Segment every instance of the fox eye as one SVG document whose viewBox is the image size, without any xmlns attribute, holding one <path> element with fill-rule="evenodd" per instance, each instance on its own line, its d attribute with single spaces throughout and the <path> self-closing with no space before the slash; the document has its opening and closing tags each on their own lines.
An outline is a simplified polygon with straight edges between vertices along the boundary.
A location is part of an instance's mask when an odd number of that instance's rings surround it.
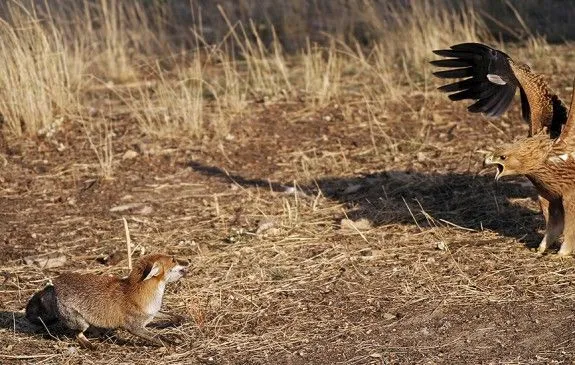
<svg viewBox="0 0 575 365">
<path fill-rule="evenodd" d="M 502 155 L 498 158 L 500 158 L 500 160 L 506 160 L 507 156 L 506 155 Z"/>
</svg>

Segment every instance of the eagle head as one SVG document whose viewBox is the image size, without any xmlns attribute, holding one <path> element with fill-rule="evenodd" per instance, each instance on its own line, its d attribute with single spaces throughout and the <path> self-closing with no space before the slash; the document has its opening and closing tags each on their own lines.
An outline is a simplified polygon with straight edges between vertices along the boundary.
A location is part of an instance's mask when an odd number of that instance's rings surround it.
<svg viewBox="0 0 575 365">
<path fill-rule="evenodd" d="M 504 176 L 509 176 L 521 174 L 523 169 L 522 167 L 523 163 L 515 155 L 505 152 L 498 152 L 487 155 L 484 161 L 484 167 L 495 165 L 497 169 L 495 177 L 496 180 Z"/>
<path fill-rule="evenodd" d="M 497 180 L 504 176 L 523 175 L 528 175 L 534 172 L 543 166 L 552 143 L 548 136 L 538 135 L 532 137 L 522 139 L 505 148 L 497 150 L 487 155 L 484 160 L 484 166 L 496 166 L 497 170 L 495 178 Z"/>
</svg>

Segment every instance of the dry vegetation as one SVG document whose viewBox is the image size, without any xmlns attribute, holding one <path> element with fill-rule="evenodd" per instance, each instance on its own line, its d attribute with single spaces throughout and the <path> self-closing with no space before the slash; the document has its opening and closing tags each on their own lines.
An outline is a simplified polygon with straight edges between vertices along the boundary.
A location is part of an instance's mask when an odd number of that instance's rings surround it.
<svg viewBox="0 0 575 365">
<path fill-rule="evenodd" d="M 481 152 L 526 133 L 516 107 L 498 122 L 467 114 L 463 105 L 449 103 L 436 89 L 428 65 L 430 50 L 463 41 L 484 41 L 505 49 L 486 25 L 498 16 L 472 7 L 449 8 L 446 1 L 413 1 L 409 7 L 372 1 L 349 7 L 346 17 L 322 19 L 330 33 L 287 42 L 288 35 L 306 27 L 296 12 L 323 1 L 300 1 L 280 8 L 284 18 L 271 19 L 277 29 L 258 18 L 258 11 L 271 11 L 271 0 L 245 14 L 224 0 L 220 7 L 191 1 L 193 25 L 178 23 L 177 11 L 160 1 L 86 0 L 32 5 L 14 1 L 0 5 L 0 114 L 2 118 L 0 157 L 0 363 L 127 363 L 157 361 L 170 364 L 193 363 L 306 363 L 544 363 L 569 361 L 574 356 L 572 328 L 572 281 L 575 271 L 572 260 L 537 255 L 528 247 L 539 242 L 542 222 L 532 189 L 522 180 L 494 184 L 490 173 L 481 172 Z M 170 349 L 151 349 L 120 330 L 93 340 L 102 350 L 94 354 L 77 348 L 68 331 L 56 327 L 48 334 L 27 324 L 21 315 L 27 299 L 62 269 L 124 275 L 127 265 L 122 217 L 127 219 L 135 254 L 162 250 L 191 260 L 192 274 L 166 293 L 166 310 L 185 316 L 184 323 L 154 330 L 180 342 Z M 551 44 L 529 28 L 522 7 L 508 6 L 518 25 L 515 35 L 524 41 L 510 51 L 544 74 L 565 100 L 574 70 L 570 48 Z M 23 258 L 48 253 L 67 260 L 64 266 L 43 269 Z"/>
</svg>

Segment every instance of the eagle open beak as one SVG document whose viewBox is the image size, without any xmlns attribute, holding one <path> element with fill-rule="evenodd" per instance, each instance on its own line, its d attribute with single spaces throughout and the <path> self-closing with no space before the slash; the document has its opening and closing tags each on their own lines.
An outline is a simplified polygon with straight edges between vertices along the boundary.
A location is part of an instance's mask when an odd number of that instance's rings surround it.
<svg viewBox="0 0 575 365">
<path fill-rule="evenodd" d="M 491 165 L 496 165 L 497 171 L 496 170 L 495 180 L 498 181 L 502 174 L 504 170 L 504 166 L 499 162 L 498 163 L 498 158 L 493 155 L 488 155 L 484 160 L 484 164 L 483 162 L 484 167 L 493 166 Z"/>
</svg>

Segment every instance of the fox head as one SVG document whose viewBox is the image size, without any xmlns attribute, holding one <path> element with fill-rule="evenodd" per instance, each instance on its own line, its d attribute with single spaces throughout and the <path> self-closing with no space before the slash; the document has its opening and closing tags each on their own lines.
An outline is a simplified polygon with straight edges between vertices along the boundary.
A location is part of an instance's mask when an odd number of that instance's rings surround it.
<svg viewBox="0 0 575 365">
<path fill-rule="evenodd" d="M 186 275 L 187 271 L 187 267 L 179 264 L 174 257 L 161 254 L 153 254 L 144 256 L 137 261 L 129 277 L 145 282 L 150 280 L 167 283 L 176 281 Z"/>
<path fill-rule="evenodd" d="M 143 282 L 152 282 L 163 283 L 163 284 L 176 281 L 186 275 L 187 271 L 187 267 L 179 264 L 174 257 L 161 254 L 152 254 L 141 257 L 135 264 L 127 279 L 132 283 Z"/>
</svg>

